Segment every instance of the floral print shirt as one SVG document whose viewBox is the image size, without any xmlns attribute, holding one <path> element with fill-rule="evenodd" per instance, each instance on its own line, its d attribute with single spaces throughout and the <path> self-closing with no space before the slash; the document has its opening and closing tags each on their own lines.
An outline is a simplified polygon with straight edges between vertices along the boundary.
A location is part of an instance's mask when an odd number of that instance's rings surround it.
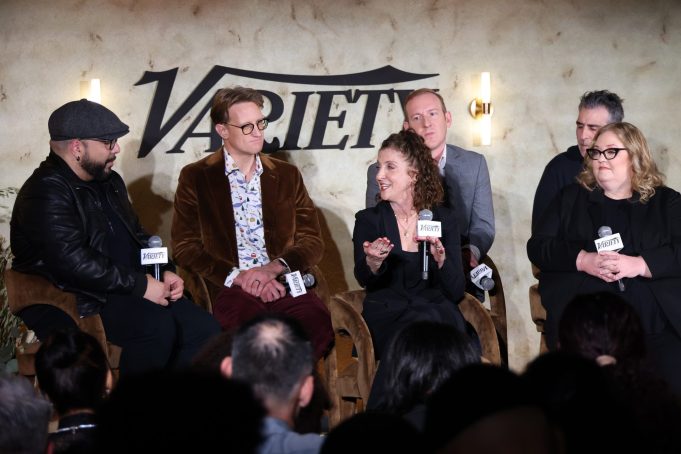
<svg viewBox="0 0 681 454">
<path fill-rule="evenodd" d="M 225 148 L 224 152 L 225 166 L 225 173 L 228 178 L 234 214 L 237 247 L 240 270 L 245 270 L 264 265 L 270 262 L 266 249 L 262 216 L 262 198 L 260 180 L 263 169 L 259 155 L 256 155 L 256 165 L 253 177 L 248 181 Z"/>
</svg>

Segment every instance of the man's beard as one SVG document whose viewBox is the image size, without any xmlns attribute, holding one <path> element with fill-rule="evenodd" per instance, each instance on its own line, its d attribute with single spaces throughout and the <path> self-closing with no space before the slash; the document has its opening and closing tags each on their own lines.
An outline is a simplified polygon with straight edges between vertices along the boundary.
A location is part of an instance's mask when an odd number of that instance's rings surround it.
<svg viewBox="0 0 681 454">
<path fill-rule="evenodd" d="M 103 163 L 97 163 L 89 159 L 89 155 L 85 153 L 81 162 L 81 167 L 94 179 L 98 181 L 104 181 L 109 177 L 111 173 L 111 169 L 107 169 L 107 164 L 114 161 L 115 157 L 109 159 Z"/>
</svg>

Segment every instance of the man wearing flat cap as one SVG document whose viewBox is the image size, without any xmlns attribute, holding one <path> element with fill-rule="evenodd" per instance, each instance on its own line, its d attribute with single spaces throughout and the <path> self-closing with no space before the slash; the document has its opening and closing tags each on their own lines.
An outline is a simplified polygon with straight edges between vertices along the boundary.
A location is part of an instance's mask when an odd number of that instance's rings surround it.
<svg viewBox="0 0 681 454">
<path fill-rule="evenodd" d="M 11 219 L 11 247 L 15 257 L 12 266 L 15 271 L 42 275 L 62 290 L 76 295 L 79 315 L 83 317 L 100 314 L 108 340 L 122 347 L 120 370 L 122 375 L 187 363 L 208 338 L 219 331 L 219 325 L 210 315 L 182 296 L 184 288 L 183 280 L 174 273 L 172 264 L 164 267 L 161 281 L 146 273 L 140 262 L 140 250 L 147 247 L 149 236 L 143 229 L 129 201 L 125 184 L 119 174 L 111 169 L 120 150 L 117 140 L 129 132 L 129 128 L 112 112 L 99 104 L 82 99 L 64 104 L 49 117 L 50 153 L 24 184 L 17 197 Z M 19 311 L 19 315 L 41 340 L 57 329 L 74 329 L 76 323 L 59 308 L 48 305 L 31 305 Z"/>
</svg>

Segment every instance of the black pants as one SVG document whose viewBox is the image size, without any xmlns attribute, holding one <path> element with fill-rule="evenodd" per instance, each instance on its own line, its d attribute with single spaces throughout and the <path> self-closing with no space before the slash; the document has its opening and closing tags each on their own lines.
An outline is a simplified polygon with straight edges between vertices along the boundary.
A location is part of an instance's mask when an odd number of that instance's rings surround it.
<svg viewBox="0 0 681 454">
<path fill-rule="evenodd" d="M 100 313 L 108 341 L 122 348 L 120 371 L 121 376 L 173 366 L 181 367 L 187 365 L 207 340 L 220 331 L 219 324 L 211 315 L 185 298 L 172 302 L 166 308 L 141 298 L 137 299 L 118 295 L 110 299 Z M 77 328 L 76 323 L 66 314 L 56 307 L 44 305 L 36 305 L 25 308 L 18 314 L 30 329 L 34 331 L 39 339 L 44 339 L 57 329 Z"/>
</svg>

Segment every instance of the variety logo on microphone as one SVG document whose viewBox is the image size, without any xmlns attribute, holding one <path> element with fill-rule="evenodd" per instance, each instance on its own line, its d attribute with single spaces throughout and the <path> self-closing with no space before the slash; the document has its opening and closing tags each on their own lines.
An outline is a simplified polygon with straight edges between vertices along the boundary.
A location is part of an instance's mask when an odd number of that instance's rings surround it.
<svg viewBox="0 0 681 454">
<path fill-rule="evenodd" d="M 475 285 L 482 290 L 487 291 L 492 290 L 495 284 L 492 278 L 493 273 L 491 268 L 490 268 L 484 263 L 471 270 L 470 274 L 471 282 Z"/>
<path fill-rule="evenodd" d="M 623 247 L 623 242 L 619 233 L 615 233 L 595 240 L 596 249 L 599 253 L 603 251 L 612 251 L 616 252 L 620 251 Z"/>
<path fill-rule="evenodd" d="M 433 237 L 442 238 L 442 227 L 440 221 L 424 220 L 419 219 L 417 222 L 417 236 L 422 237 Z M 432 214 L 431 217 L 432 220 Z"/>
<path fill-rule="evenodd" d="M 168 264 L 168 252 L 166 247 L 161 247 L 159 248 L 146 248 L 141 250 L 141 265 Z"/>
<path fill-rule="evenodd" d="M 148 244 L 149 248 L 141 249 L 141 265 L 153 265 L 154 271 L 154 278 L 157 280 L 162 280 L 162 277 L 160 265 L 168 263 L 168 252 L 166 247 L 162 247 L 162 241 L 160 237 L 156 235 L 149 237 Z"/>
<path fill-rule="evenodd" d="M 299 271 L 295 271 L 284 275 L 286 283 L 285 286 L 291 295 L 291 296 L 296 297 L 307 293 L 306 287 L 310 287 L 314 285 L 314 278 L 312 275 L 306 274 L 304 278 Z M 311 277 L 312 282 L 309 281 Z"/>
</svg>

